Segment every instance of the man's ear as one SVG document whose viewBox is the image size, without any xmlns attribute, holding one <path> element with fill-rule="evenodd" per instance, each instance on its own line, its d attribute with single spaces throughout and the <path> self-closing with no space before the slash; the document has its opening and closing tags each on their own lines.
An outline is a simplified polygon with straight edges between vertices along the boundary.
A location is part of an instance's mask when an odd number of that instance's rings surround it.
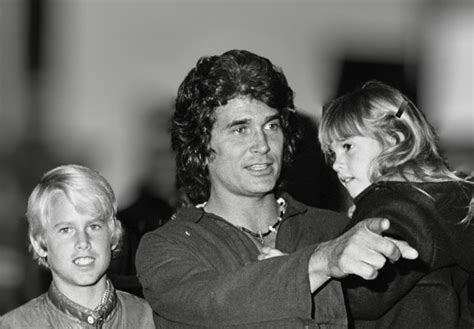
<svg viewBox="0 0 474 329">
<path fill-rule="evenodd" d="M 215 149 L 214 151 L 211 147 L 210 151 L 210 155 L 206 158 L 205 162 L 206 161 L 205 165 L 207 165 L 211 162 L 216 158 L 216 154 Z"/>
<path fill-rule="evenodd" d="M 41 236 L 35 237 L 34 237 L 30 235 L 29 238 L 32 246 L 35 251 L 39 256 L 43 258 L 47 256 L 47 248 L 46 244 L 44 240 Z"/>
</svg>

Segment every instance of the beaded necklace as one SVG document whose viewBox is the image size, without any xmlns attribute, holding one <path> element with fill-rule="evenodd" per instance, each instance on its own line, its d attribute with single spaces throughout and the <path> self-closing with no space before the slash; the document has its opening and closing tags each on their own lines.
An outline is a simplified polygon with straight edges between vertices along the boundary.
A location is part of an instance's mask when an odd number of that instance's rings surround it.
<svg viewBox="0 0 474 329">
<path fill-rule="evenodd" d="M 259 231 L 257 233 L 253 231 L 242 226 L 234 225 L 237 228 L 241 231 L 250 235 L 256 238 L 260 241 L 263 246 L 264 242 L 264 238 L 272 233 L 277 233 L 277 228 L 280 224 L 282 220 L 284 214 L 286 210 L 286 205 L 287 207 L 286 201 L 281 197 L 276 200 L 279 206 L 279 216 L 278 216 L 276 221 L 273 225 L 269 225 L 268 228 L 269 229 L 265 232 Z M 204 208 L 207 203 L 208 202 L 204 202 L 204 203 L 196 205 L 197 208 Z"/>
<path fill-rule="evenodd" d="M 109 281 L 110 280 L 106 280 L 106 289 L 103 295 L 99 304 L 94 310 L 94 311 L 98 312 L 108 301 L 110 295 L 112 291 Z"/>
</svg>

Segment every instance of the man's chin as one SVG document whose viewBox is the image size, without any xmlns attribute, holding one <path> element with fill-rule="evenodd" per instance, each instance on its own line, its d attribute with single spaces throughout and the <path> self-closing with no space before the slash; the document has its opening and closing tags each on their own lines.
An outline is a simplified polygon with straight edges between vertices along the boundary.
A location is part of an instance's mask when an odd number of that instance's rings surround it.
<svg viewBox="0 0 474 329">
<path fill-rule="evenodd" d="M 247 187 L 247 188 L 255 194 L 264 195 L 269 194 L 274 192 L 276 184 L 274 180 L 270 180 L 272 181 L 264 182 L 260 182 L 257 184 L 253 184 Z"/>
</svg>

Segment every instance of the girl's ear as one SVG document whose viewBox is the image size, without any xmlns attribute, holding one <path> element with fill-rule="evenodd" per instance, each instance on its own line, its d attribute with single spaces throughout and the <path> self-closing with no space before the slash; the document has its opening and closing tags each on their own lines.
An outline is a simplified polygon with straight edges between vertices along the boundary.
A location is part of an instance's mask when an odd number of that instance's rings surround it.
<svg viewBox="0 0 474 329">
<path fill-rule="evenodd" d="M 399 143 L 404 141 L 405 140 L 405 136 L 402 132 L 398 131 L 393 135 L 388 137 L 388 142 L 390 146 L 393 146 Z"/>
<path fill-rule="evenodd" d="M 34 237 L 30 235 L 29 238 L 32 246 L 35 251 L 39 256 L 43 258 L 47 256 L 47 247 L 45 242 L 43 238 L 39 236 L 38 237 Z"/>
</svg>

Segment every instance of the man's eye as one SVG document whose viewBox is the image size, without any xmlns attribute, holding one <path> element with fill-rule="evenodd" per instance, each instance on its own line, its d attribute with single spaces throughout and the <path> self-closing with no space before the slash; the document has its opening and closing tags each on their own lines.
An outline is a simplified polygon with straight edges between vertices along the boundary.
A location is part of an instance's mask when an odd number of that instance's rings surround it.
<svg viewBox="0 0 474 329">
<path fill-rule="evenodd" d="M 272 122 L 267 124 L 267 129 L 271 130 L 272 131 L 276 131 L 280 129 L 281 128 L 281 124 L 278 122 Z"/>
<path fill-rule="evenodd" d="M 240 127 L 235 127 L 233 130 L 234 133 L 238 134 L 242 134 L 246 132 L 247 131 L 247 127 L 243 127 L 244 126 Z"/>
</svg>

